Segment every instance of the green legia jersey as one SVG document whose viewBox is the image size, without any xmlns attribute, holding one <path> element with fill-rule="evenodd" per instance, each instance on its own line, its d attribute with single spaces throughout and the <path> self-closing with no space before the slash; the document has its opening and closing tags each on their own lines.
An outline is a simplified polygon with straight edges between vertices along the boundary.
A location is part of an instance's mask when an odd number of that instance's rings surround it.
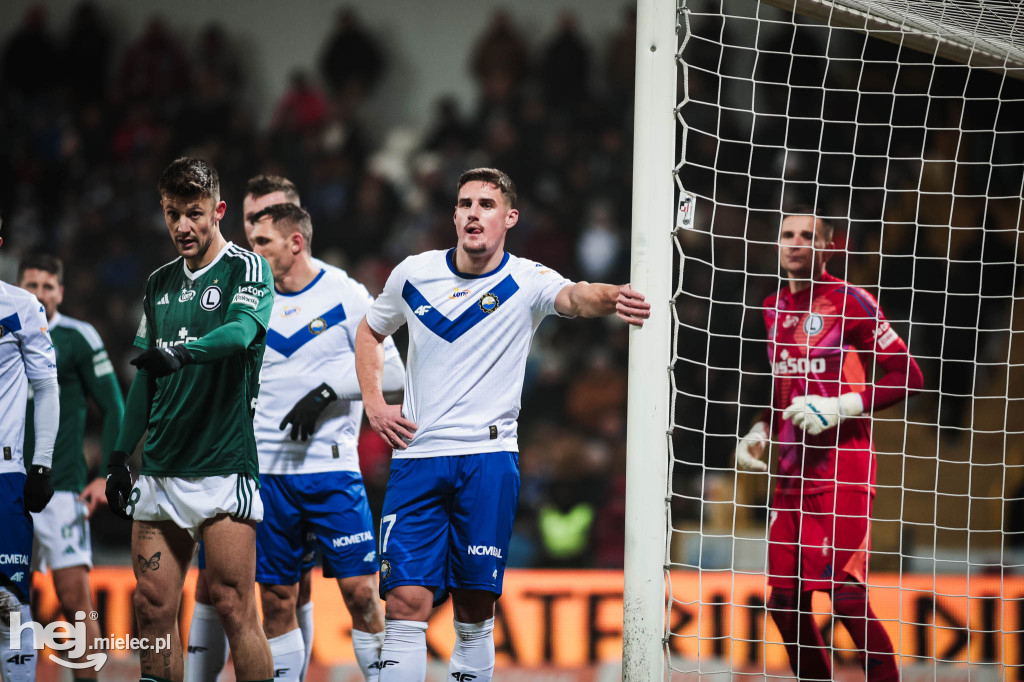
<svg viewBox="0 0 1024 682">
<path fill-rule="evenodd" d="M 81 492 L 87 483 L 87 469 L 83 451 L 83 443 L 87 417 L 87 401 L 91 397 L 103 413 L 101 476 L 106 474 L 105 460 L 114 447 L 124 410 L 124 403 L 114 370 L 101 339 L 95 329 L 88 323 L 58 313 L 49 322 L 50 335 L 56 352 L 60 411 L 59 426 L 54 448 L 52 468 L 52 483 L 55 490 Z M 26 467 L 30 466 L 34 449 L 33 408 L 30 402 L 27 412 L 26 437 L 24 447 Z"/>
<path fill-rule="evenodd" d="M 155 271 L 148 280 L 144 303 L 144 316 L 134 343 L 141 348 L 164 347 L 196 341 L 237 315 L 251 315 L 262 330 L 245 350 L 208 364 L 189 364 L 176 373 L 155 379 L 148 419 L 148 436 L 144 446 L 141 474 L 156 476 L 194 477 L 240 473 L 258 477 L 258 461 L 252 422 L 265 343 L 266 331 L 273 303 L 273 281 L 271 269 L 263 258 L 229 242 L 210 264 L 192 273 L 181 257 Z"/>
</svg>

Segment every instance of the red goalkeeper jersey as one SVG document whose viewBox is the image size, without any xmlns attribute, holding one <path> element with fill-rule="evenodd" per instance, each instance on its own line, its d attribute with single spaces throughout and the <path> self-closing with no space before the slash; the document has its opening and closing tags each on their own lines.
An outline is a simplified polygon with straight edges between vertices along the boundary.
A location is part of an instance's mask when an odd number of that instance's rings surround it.
<svg viewBox="0 0 1024 682">
<path fill-rule="evenodd" d="M 872 446 L 871 411 L 897 403 L 922 386 L 921 372 L 902 339 L 888 323 L 873 296 L 861 289 L 826 273 L 805 290 L 793 294 L 787 286 L 764 301 L 764 318 L 768 336 L 768 355 L 772 364 L 773 386 L 770 427 L 771 439 L 780 445 L 776 490 L 781 493 L 821 493 L 846 485 L 874 493 L 876 463 Z M 846 418 L 837 428 L 827 430 L 816 436 L 809 435 L 781 417 L 795 397 L 807 395 L 834 397 L 853 391 L 860 392 L 865 407 L 863 416 Z M 866 370 L 875 363 L 875 381 L 868 383 Z"/>
</svg>

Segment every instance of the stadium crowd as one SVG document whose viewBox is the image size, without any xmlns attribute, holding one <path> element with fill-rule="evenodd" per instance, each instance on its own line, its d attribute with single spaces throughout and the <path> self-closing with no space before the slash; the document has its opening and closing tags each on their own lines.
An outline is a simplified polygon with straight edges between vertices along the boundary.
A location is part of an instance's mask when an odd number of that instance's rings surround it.
<svg viewBox="0 0 1024 682">
<path fill-rule="evenodd" d="M 439 100 L 433 122 L 413 144 L 396 149 L 389 131 L 373 129 L 367 97 L 388 73 L 388 51 L 351 9 L 340 9 L 317 63 L 295 73 L 275 104 L 268 127 L 259 126 L 248 107 L 247 62 L 226 27 L 211 23 L 192 44 L 157 16 L 123 48 L 114 38 L 107 8 L 82 1 L 58 32 L 42 6 L 33 7 L 2 48 L 2 60 L 0 198 L 9 246 L 0 257 L 0 277 L 11 282 L 20 256 L 45 251 L 65 261 L 66 314 L 91 322 L 104 340 L 125 391 L 133 374 L 131 341 L 141 313 L 139 304 L 147 276 L 171 255 L 153 190 L 166 163 L 185 152 L 205 156 L 218 168 L 228 206 L 227 237 L 245 246 L 240 207 L 246 179 L 259 173 L 276 173 L 294 180 L 318 229 L 313 253 L 346 269 L 376 294 L 393 266 L 408 254 L 451 244 L 452 189 L 461 171 L 476 164 L 504 168 L 519 185 L 522 218 L 510 235 L 510 252 L 542 262 L 574 280 L 626 281 L 628 273 L 634 18 L 629 11 L 608 46 L 591 45 L 566 13 L 539 50 L 531 48 L 509 15 L 498 11 L 466 61 L 480 93 L 474 111 L 465 113 L 451 97 Z M 621 566 L 623 541 L 626 329 L 601 320 L 587 320 L 568 325 L 552 320 L 539 329 L 523 395 L 522 495 L 511 563 L 530 566 Z M 378 515 L 388 470 L 390 449 L 365 428 L 360 454 L 371 504 Z M 102 511 L 93 520 L 97 543 L 122 543 L 127 536 L 119 520 Z"/>
</svg>

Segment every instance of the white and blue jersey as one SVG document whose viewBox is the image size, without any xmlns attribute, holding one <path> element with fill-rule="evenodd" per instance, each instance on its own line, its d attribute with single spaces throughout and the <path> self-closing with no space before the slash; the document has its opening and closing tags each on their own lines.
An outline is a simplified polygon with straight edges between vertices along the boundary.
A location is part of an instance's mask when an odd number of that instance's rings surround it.
<svg viewBox="0 0 1024 682">
<path fill-rule="evenodd" d="M 0 585 L 15 589 L 23 600 L 28 594 L 33 536 L 32 520 L 22 503 L 22 493 L 26 476 L 22 454 L 29 380 L 51 379 L 55 382 L 57 377 L 55 352 L 48 331 L 48 324 L 44 310 L 34 294 L 0 281 L 0 490 Z"/>
<path fill-rule="evenodd" d="M 357 444 L 363 409 L 361 401 L 340 399 L 329 403 L 321 415 L 310 441 L 291 440 L 290 429 L 280 430 L 281 421 L 300 399 L 324 382 L 336 389 L 343 383 L 355 384 L 354 347 L 356 328 L 373 300 L 363 285 L 349 277 L 343 270 L 314 261 L 321 269 L 312 282 L 300 291 L 292 293 L 276 290 L 266 341 L 266 346 L 260 378 L 260 392 L 254 419 L 254 427 L 261 474 L 290 474 L 341 471 L 359 472 Z M 394 343 L 389 340 L 385 347 L 386 358 L 399 356 Z"/>
<path fill-rule="evenodd" d="M 500 595 L 519 491 L 517 426 L 526 361 L 533 336 L 543 317 L 555 313 L 555 298 L 571 282 L 540 264 L 505 254 L 498 268 L 478 276 L 461 273 L 454 267 L 454 250 L 429 252 L 408 258 L 394 269 L 382 293 L 366 313 L 367 324 L 380 335 L 390 335 L 406 322 L 410 329 L 403 415 L 418 426 L 406 449 L 394 452 L 379 532 L 381 596 L 397 586 L 418 585 L 435 589 L 435 603 L 441 602 L 452 588 L 484 590 Z"/>
<path fill-rule="evenodd" d="M 357 445 L 363 410 L 361 401 L 342 398 L 341 386 L 355 386 L 354 347 L 356 328 L 373 300 L 365 288 L 339 269 L 314 260 L 320 270 L 311 283 L 297 293 L 276 291 L 269 325 L 254 426 L 260 470 L 264 520 L 257 528 L 258 582 L 265 584 L 292 584 L 299 581 L 300 571 L 312 568 L 312 547 L 320 549 L 326 576 L 339 578 L 376 573 L 376 550 L 372 518 L 360 472 Z M 330 385 L 340 396 L 325 407 L 309 440 L 291 440 L 289 427 L 282 431 L 279 424 L 298 401 L 322 383 Z M 385 346 L 386 359 L 401 363 L 393 341 Z"/>
<path fill-rule="evenodd" d="M 393 270 L 382 292 L 365 315 L 370 328 L 386 337 L 408 323 L 409 337 L 403 416 L 419 426 L 407 449 L 394 451 L 394 458 L 432 457 L 518 450 L 517 427 L 526 362 L 533 336 L 543 318 L 556 313 L 554 303 L 557 294 L 571 282 L 556 272 L 536 262 L 506 254 L 496 269 L 478 276 L 458 272 L 454 265 L 454 251 L 432 251 L 409 257 Z"/>
</svg>

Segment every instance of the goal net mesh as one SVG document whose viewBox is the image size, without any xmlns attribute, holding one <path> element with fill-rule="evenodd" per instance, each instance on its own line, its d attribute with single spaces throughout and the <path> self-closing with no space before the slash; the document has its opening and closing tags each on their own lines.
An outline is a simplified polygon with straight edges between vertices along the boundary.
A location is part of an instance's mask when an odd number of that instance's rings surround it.
<svg viewBox="0 0 1024 682">
<path fill-rule="evenodd" d="M 771 404 L 773 374 L 764 319 L 765 299 L 784 285 L 777 246 L 783 207 L 808 204 L 834 224 L 836 246 L 827 271 L 869 292 L 921 367 L 925 385 L 916 395 L 870 416 L 877 465 L 867 580 L 870 605 L 890 636 L 904 679 L 1024 679 L 1024 308 L 1022 304 L 1022 172 L 1024 168 L 1024 13 L 1019 2 L 819 1 L 679 0 L 678 127 L 680 210 L 676 232 L 671 418 L 672 422 L 665 652 L 671 679 L 793 677 L 779 631 L 767 611 L 771 501 L 777 481 L 778 434 L 772 433 L 768 473 L 738 472 L 733 461 L 737 440 Z M 828 593 L 817 592 L 811 608 L 836 679 L 865 679 L 855 643 L 833 613 Z M 867 382 L 881 376 L 868 360 Z"/>
</svg>

